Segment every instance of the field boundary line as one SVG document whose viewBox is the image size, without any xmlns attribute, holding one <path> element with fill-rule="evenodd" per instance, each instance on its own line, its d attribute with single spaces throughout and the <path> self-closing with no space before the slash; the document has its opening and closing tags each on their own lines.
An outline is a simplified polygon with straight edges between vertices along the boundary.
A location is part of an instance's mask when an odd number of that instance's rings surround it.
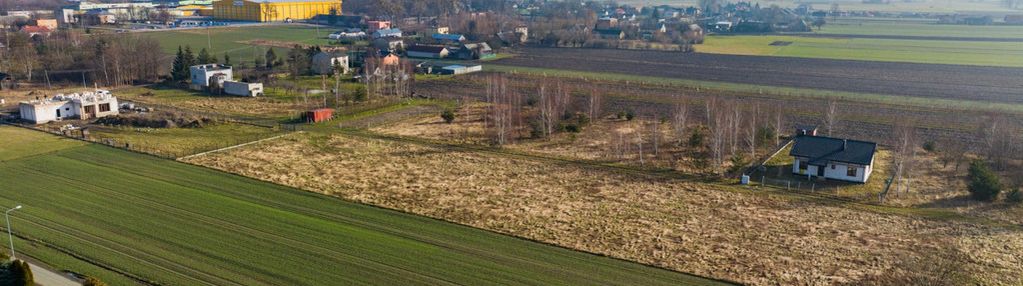
<svg viewBox="0 0 1023 286">
<path fill-rule="evenodd" d="M 295 133 L 287 133 L 269 138 L 260 139 L 255 141 L 248 142 L 226 147 L 208 151 L 206 151 L 199 153 L 176 158 L 176 160 L 186 160 L 192 158 L 201 156 L 213 153 L 225 151 L 254 144 L 260 143 L 266 141 L 273 140 L 290 135 Z M 301 130 L 297 132 L 302 132 Z"/>
</svg>

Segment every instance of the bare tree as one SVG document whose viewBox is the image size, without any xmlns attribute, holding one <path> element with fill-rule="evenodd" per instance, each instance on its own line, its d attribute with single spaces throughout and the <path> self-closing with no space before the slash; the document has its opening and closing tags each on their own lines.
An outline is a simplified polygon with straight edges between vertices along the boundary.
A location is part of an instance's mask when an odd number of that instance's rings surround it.
<svg viewBox="0 0 1023 286">
<path fill-rule="evenodd" d="M 758 130 L 759 126 L 758 123 L 758 119 L 761 115 L 760 107 L 759 104 L 754 104 L 751 108 L 748 125 L 743 128 L 746 132 L 745 141 L 750 152 L 750 160 L 754 160 L 757 158 L 757 154 L 756 149 L 758 145 Z"/>
<path fill-rule="evenodd" d="M 983 129 L 983 136 L 986 149 L 987 158 L 992 162 L 994 167 L 999 170 L 1004 170 L 1007 164 L 1009 159 L 1018 158 L 1018 126 L 1011 121 L 1001 116 L 993 116 L 989 122 L 987 127 Z"/>
<path fill-rule="evenodd" d="M 595 90 L 591 92 L 589 99 L 588 110 L 590 120 L 597 120 L 601 115 L 601 110 L 603 102 L 603 96 L 599 94 Z"/>
<path fill-rule="evenodd" d="M 519 118 L 521 111 L 521 97 L 516 93 L 509 91 L 507 87 L 507 80 L 504 76 L 496 75 L 489 78 L 487 84 L 485 97 L 489 105 L 489 121 L 488 127 L 491 131 L 493 142 L 498 145 L 503 145 L 509 143 L 514 137 L 520 120 Z"/>
<path fill-rule="evenodd" d="M 560 80 L 556 81 L 554 90 L 549 89 L 546 78 L 539 88 L 539 114 L 545 137 L 552 135 L 557 128 L 563 114 L 565 114 L 569 99 L 569 93 L 567 88 Z"/>
<path fill-rule="evenodd" d="M 823 118 L 825 127 L 827 130 L 828 136 L 833 136 L 834 126 L 837 120 L 837 108 L 838 104 L 836 99 L 829 99 L 826 104 Z"/>
<path fill-rule="evenodd" d="M 679 141 L 679 145 L 684 144 L 687 128 L 689 113 L 689 109 L 687 105 L 679 99 L 673 109 L 672 121 L 674 130 L 677 137 Z M 680 98 L 677 95 L 676 98 Z"/>
<path fill-rule="evenodd" d="M 716 111 L 707 113 L 712 116 L 708 122 L 708 126 L 710 134 L 709 147 L 711 154 L 712 164 L 712 168 L 717 169 L 724 163 L 725 155 L 725 150 L 727 149 L 729 137 L 729 129 L 732 127 L 731 120 L 733 116 L 730 109 L 734 107 L 734 101 L 727 101 L 720 103 L 713 101 L 708 101 L 708 108 Z"/>
<path fill-rule="evenodd" d="M 906 174 L 910 174 L 916 152 L 916 130 L 913 124 L 905 120 L 898 120 L 894 126 L 892 134 L 894 138 L 893 151 L 892 157 L 895 170 L 894 181 L 898 183 L 896 190 L 896 194 L 908 191 L 910 187 L 908 176 Z"/>
<path fill-rule="evenodd" d="M 775 146 L 780 145 L 780 138 L 783 133 L 784 123 L 784 110 L 781 105 L 777 105 L 774 109 L 774 127 L 775 137 L 774 135 Z"/>
</svg>

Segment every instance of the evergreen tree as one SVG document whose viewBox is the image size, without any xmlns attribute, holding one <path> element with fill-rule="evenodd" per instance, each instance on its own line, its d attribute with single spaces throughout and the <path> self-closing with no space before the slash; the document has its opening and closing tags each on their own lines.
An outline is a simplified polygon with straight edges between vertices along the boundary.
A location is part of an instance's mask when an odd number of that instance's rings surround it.
<svg viewBox="0 0 1023 286">
<path fill-rule="evenodd" d="M 971 163 L 968 173 L 969 182 L 968 183 L 968 189 L 973 199 L 984 201 L 993 201 L 997 198 L 1003 187 L 997 174 L 993 171 L 981 160 L 978 160 Z"/>
<path fill-rule="evenodd" d="M 172 70 L 171 75 L 173 80 L 178 80 L 178 81 L 186 79 L 188 76 L 188 67 L 186 66 L 183 49 L 179 46 L 172 66 Z"/>
<path fill-rule="evenodd" d="M 287 56 L 287 60 L 289 65 L 289 71 L 292 77 L 297 77 L 306 74 L 309 69 L 310 61 L 308 57 L 308 51 L 303 49 L 296 45 L 294 49 L 290 50 Z"/>
<path fill-rule="evenodd" d="M 185 49 L 184 53 L 184 57 L 185 69 L 187 70 L 192 66 L 198 65 L 197 61 L 193 52 L 190 46 L 186 46 Z"/>
<path fill-rule="evenodd" d="M 274 67 L 279 65 L 279 61 L 277 56 L 273 48 L 271 48 L 267 51 L 265 59 L 267 61 L 265 62 L 267 70 L 268 69 L 273 69 Z"/>
<path fill-rule="evenodd" d="M 197 60 L 199 64 L 209 64 L 216 63 L 216 59 L 212 57 L 211 56 L 208 51 L 204 48 L 199 51 Z"/>
<path fill-rule="evenodd" d="M 231 64 L 231 60 L 229 55 L 227 54 L 224 55 L 224 60 L 223 64 L 226 65 L 230 66 Z"/>
</svg>

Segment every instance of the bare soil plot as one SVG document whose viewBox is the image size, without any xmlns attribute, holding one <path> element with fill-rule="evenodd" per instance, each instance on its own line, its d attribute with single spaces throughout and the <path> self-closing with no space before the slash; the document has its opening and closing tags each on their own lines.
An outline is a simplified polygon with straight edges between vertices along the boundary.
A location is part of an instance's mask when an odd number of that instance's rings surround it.
<svg viewBox="0 0 1023 286">
<path fill-rule="evenodd" d="M 741 189 L 590 168 L 569 163 L 534 160 L 436 146 L 352 136 L 307 133 L 188 160 L 188 162 L 353 200 L 415 213 L 569 247 L 703 275 L 757 285 L 792 284 L 882 284 L 923 283 L 934 280 L 933 284 L 1023 284 L 1023 234 L 1017 229 L 861 211 L 827 203 Z"/>
<path fill-rule="evenodd" d="M 1023 78 L 1023 68 L 1010 68 L 838 60 L 778 57 L 672 53 L 668 52 L 587 49 L 525 48 L 517 56 L 495 61 L 495 64 L 531 67 L 615 73 L 698 80 L 869 93 L 1018 103 L 1023 102 L 1023 83 L 1018 79 Z"/>
</svg>

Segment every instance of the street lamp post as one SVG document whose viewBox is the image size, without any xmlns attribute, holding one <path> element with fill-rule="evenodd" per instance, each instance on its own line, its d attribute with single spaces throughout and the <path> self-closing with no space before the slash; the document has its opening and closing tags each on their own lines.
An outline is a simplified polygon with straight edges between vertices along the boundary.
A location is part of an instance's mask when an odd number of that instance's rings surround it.
<svg viewBox="0 0 1023 286">
<path fill-rule="evenodd" d="M 21 205 L 17 205 L 16 207 L 9 209 L 5 212 L 5 216 L 7 224 L 7 230 L 9 235 L 9 239 L 11 252 L 11 260 L 15 260 L 15 252 L 13 242 L 13 238 L 9 216 L 9 213 L 15 210 L 21 209 L 22 207 Z"/>
</svg>

